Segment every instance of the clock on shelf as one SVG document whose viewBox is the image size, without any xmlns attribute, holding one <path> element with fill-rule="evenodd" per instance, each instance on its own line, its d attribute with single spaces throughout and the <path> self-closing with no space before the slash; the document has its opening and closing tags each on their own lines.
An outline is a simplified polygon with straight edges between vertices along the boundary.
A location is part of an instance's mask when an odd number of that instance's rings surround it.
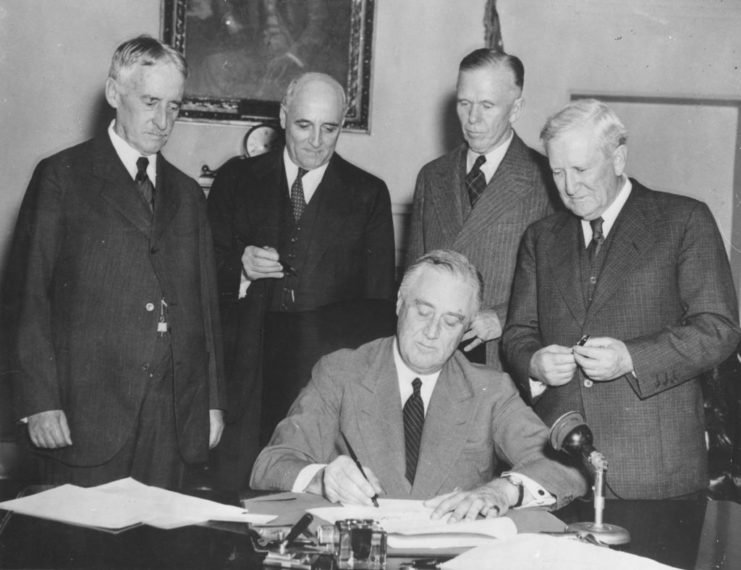
<svg viewBox="0 0 741 570">
<path fill-rule="evenodd" d="M 262 123 L 254 126 L 248 130 L 244 137 L 242 144 L 244 156 L 251 157 L 257 156 L 278 148 L 282 142 L 282 132 L 275 124 L 267 123 Z"/>
</svg>

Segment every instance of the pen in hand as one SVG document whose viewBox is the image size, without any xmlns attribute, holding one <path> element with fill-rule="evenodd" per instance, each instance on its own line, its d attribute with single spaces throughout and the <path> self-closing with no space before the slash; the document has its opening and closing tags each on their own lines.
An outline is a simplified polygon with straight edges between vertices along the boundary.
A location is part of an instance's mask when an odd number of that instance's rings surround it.
<svg viewBox="0 0 741 570">
<path fill-rule="evenodd" d="M 351 458 L 354 462 L 365 479 L 370 482 L 365 472 L 354 451 L 348 440 L 343 432 L 340 432 L 347 448 L 349 454 Z M 375 507 L 379 507 L 378 500 L 378 496 L 376 493 L 371 499 Z"/>
</svg>

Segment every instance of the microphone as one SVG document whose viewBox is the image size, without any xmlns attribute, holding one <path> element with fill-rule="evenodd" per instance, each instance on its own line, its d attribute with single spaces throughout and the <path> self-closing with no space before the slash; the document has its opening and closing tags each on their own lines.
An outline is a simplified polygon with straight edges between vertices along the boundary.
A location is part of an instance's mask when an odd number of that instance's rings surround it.
<svg viewBox="0 0 741 570">
<path fill-rule="evenodd" d="M 581 414 L 575 411 L 569 411 L 556 420 L 550 430 L 549 437 L 550 443 L 553 449 L 565 452 L 573 457 L 582 457 L 586 463 L 596 471 L 607 471 L 607 459 L 593 445 L 593 434 Z"/>
<path fill-rule="evenodd" d="M 594 483 L 593 487 L 594 501 L 595 522 L 574 523 L 568 526 L 568 532 L 575 532 L 577 536 L 591 535 L 598 540 L 609 545 L 622 545 L 630 542 L 630 536 L 627 530 L 621 527 L 603 522 L 603 514 L 605 503 L 604 489 L 605 485 L 605 474 L 607 470 L 607 461 L 603 454 L 596 449 L 593 444 L 593 434 L 581 414 L 575 411 L 569 411 L 557 419 L 552 426 L 549 433 L 550 446 L 557 451 L 562 451 L 576 458 L 581 458 L 587 467 L 591 467 L 594 475 Z"/>
</svg>

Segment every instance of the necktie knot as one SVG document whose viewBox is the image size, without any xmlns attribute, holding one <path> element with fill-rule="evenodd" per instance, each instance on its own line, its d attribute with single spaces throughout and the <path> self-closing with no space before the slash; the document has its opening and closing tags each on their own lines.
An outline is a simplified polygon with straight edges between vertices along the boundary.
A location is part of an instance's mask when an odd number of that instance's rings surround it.
<svg viewBox="0 0 741 570">
<path fill-rule="evenodd" d="M 136 182 L 141 183 L 147 176 L 147 170 L 149 163 L 149 158 L 141 156 L 136 160 L 137 172 L 135 179 Z"/>
<path fill-rule="evenodd" d="M 415 378 L 412 383 L 413 393 L 415 396 L 419 396 L 422 384 L 422 382 L 419 378 Z"/>
<path fill-rule="evenodd" d="M 297 179 L 301 180 L 303 177 L 303 176 L 309 171 L 301 167 L 299 167 L 298 170 Z"/>
<path fill-rule="evenodd" d="M 472 172 L 474 170 L 480 170 L 481 166 L 486 162 L 486 156 L 484 155 L 478 155 L 476 159 L 472 168 Z"/>
</svg>

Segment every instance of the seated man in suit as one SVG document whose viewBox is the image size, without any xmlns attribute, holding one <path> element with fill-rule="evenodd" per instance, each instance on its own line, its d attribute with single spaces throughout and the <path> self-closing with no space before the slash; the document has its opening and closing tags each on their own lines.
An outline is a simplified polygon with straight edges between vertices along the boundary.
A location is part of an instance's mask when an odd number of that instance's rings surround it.
<svg viewBox="0 0 741 570">
<path fill-rule="evenodd" d="M 512 507 L 531 504 L 560 507 L 586 491 L 586 484 L 577 471 L 546 458 L 544 452 L 548 434 L 545 426 L 523 402 L 508 375 L 469 362 L 456 348 L 480 306 L 483 289 L 478 271 L 461 253 L 438 249 L 422 257 L 406 271 L 397 299 L 397 336 L 372 341 L 355 350 L 342 350 L 322 358 L 314 369 L 309 385 L 303 390 L 255 463 L 251 479 L 251 488 L 303 491 L 324 495 L 328 500 L 369 505 L 376 494 L 399 498 L 431 499 L 435 518 L 452 511 L 452 519 L 499 516 Z M 367 480 L 349 456 L 348 443 L 352 445 L 366 474 Z M 503 463 L 512 469 L 498 478 L 493 475 L 501 470 Z"/>
</svg>

